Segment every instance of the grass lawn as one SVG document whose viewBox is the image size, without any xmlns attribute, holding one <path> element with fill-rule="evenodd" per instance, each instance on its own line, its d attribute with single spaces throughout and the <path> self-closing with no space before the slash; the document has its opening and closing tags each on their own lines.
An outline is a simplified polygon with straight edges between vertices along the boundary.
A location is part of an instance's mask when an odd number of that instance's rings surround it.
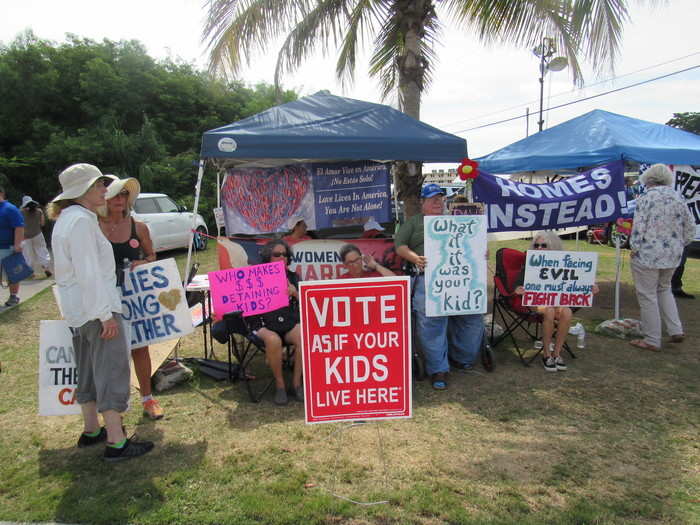
<svg viewBox="0 0 700 525">
<path fill-rule="evenodd" d="M 192 381 L 159 395 L 167 417 L 157 423 L 143 419 L 137 408 L 126 414 L 127 429 L 156 442 L 156 450 L 141 459 L 113 465 L 101 462 L 102 447 L 76 449 L 80 417 L 37 417 L 37 356 L 39 320 L 59 318 L 50 289 L 0 316 L 0 520 L 78 523 L 299 523 L 632 524 L 700 524 L 700 361 L 698 350 L 700 300 L 678 300 L 687 338 L 681 345 L 665 344 L 662 354 L 640 351 L 622 341 L 593 335 L 594 325 L 613 316 L 615 260 L 613 248 L 588 246 L 581 242 L 580 249 L 599 251 L 599 294 L 594 308 L 579 310 L 576 315 L 588 330 L 587 345 L 569 365 L 569 371 L 549 375 L 540 366 L 524 367 L 506 345 L 496 348 L 496 372 L 452 373 L 447 392 L 434 392 L 427 381 L 414 384 L 414 419 L 353 427 L 337 424 L 305 426 L 301 403 L 276 408 L 269 398 L 256 405 L 249 401 L 243 385 L 217 382 L 196 373 Z M 628 252 L 623 252 L 622 317 L 639 317 L 629 270 Z M 686 291 L 700 295 L 700 260 L 690 258 L 685 271 Z M 180 356 L 202 356 L 200 330 L 182 340 Z M 200 256 L 202 270 L 215 269 L 214 246 Z M 491 242 L 491 269 L 498 246 L 526 247 L 526 241 Z M 365 502 L 388 501 L 378 505 L 356 505 L 347 499 Z M 225 359 L 225 347 L 215 344 L 216 356 Z M 187 254 L 176 252 L 181 268 Z M 574 241 L 565 241 L 566 249 L 574 249 Z"/>
</svg>

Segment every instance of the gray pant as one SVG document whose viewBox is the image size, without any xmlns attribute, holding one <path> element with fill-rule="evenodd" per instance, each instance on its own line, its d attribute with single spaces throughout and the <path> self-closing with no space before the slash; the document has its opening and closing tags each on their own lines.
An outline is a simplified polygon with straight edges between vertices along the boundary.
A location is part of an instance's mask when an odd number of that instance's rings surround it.
<svg viewBox="0 0 700 525">
<path fill-rule="evenodd" d="M 113 316 L 119 324 L 119 332 L 117 336 L 108 340 L 100 338 L 102 323 L 98 320 L 92 320 L 77 328 L 72 328 L 73 342 L 78 374 L 78 383 L 76 393 L 76 399 L 79 404 L 84 404 L 90 402 L 96 402 L 98 412 L 113 410 L 120 413 L 127 411 L 130 392 L 130 375 L 128 343 L 120 313 Z"/>
<path fill-rule="evenodd" d="M 632 258 L 631 267 L 634 280 L 636 293 L 640 307 L 640 313 L 645 342 L 656 347 L 661 347 L 662 330 L 661 321 L 663 321 L 669 336 L 680 335 L 683 331 L 675 300 L 671 291 L 671 278 L 675 269 L 656 269 L 644 267 L 637 262 L 636 258 Z"/>
</svg>

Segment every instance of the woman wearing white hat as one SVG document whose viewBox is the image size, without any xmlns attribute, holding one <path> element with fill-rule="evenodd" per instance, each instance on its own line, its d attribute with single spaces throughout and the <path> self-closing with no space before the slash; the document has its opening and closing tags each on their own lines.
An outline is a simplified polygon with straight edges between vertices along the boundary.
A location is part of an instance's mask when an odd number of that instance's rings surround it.
<svg viewBox="0 0 700 525">
<path fill-rule="evenodd" d="M 25 226 L 25 235 L 22 244 L 22 252 L 27 264 L 33 268 L 38 263 L 43 269 L 47 278 L 52 276 L 50 265 L 51 261 L 42 230 L 45 223 L 45 217 L 40 205 L 29 196 L 25 195 L 22 200 L 20 210 L 24 218 Z"/>
<path fill-rule="evenodd" d="M 63 192 L 53 200 L 48 209 L 49 218 L 56 221 L 52 236 L 55 276 L 62 313 L 73 333 L 73 346 L 77 366 L 78 384 L 76 390 L 76 399 L 81 408 L 85 428 L 78 441 L 78 447 L 82 448 L 107 441 L 103 459 L 111 463 L 143 455 L 153 448 L 153 442 L 140 442 L 125 437 L 121 414 L 127 410 L 130 390 L 130 374 L 128 356 L 128 344 L 121 322 L 121 297 L 117 287 L 114 258 L 111 246 L 99 228 L 96 210 L 105 203 L 106 186 L 112 181 L 91 164 L 74 164 L 58 175 Z M 106 426 L 100 428 L 98 414 L 102 415 Z"/>
<path fill-rule="evenodd" d="M 105 195 L 106 204 L 98 209 L 100 228 L 112 246 L 117 274 L 117 283 L 121 283 L 126 261 L 128 261 L 129 269 L 156 260 L 155 254 L 147 225 L 142 222 L 134 220 L 130 213 L 140 190 L 140 183 L 134 178 L 119 179 L 112 175 L 106 175 L 113 179 Z M 165 415 L 158 401 L 152 397 L 151 377 L 152 373 L 148 346 L 132 349 L 131 353 L 142 399 L 144 413 L 151 419 L 160 419 Z"/>
</svg>

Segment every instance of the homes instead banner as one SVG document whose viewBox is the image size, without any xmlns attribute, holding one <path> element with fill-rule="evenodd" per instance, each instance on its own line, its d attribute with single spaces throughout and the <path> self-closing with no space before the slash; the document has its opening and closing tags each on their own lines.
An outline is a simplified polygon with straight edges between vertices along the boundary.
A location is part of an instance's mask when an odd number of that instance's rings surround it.
<svg viewBox="0 0 700 525">
<path fill-rule="evenodd" d="M 624 183 L 624 161 L 616 161 L 570 177 L 564 178 L 551 183 L 533 184 L 513 181 L 483 172 L 474 180 L 473 185 L 475 200 L 486 203 L 489 232 L 506 231 L 524 231 L 561 228 L 614 221 L 626 211 L 627 204 Z"/>
</svg>

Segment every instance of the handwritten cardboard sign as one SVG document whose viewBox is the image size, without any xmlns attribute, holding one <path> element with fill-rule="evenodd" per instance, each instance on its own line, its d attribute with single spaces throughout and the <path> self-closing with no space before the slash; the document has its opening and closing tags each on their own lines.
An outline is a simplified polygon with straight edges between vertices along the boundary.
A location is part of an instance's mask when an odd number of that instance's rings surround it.
<svg viewBox="0 0 700 525">
<path fill-rule="evenodd" d="M 593 294 L 592 290 L 595 280 L 597 265 L 597 253 L 591 252 L 579 252 L 536 250 L 528 250 L 526 256 L 526 264 L 524 284 L 525 291 L 522 304 L 526 306 L 554 306 L 587 307 L 592 306 Z"/>
<path fill-rule="evenodd" d="M 69 415 L 82 413 L 80 407 L 75 400 L 75 391 L 77 384 L 77 366 L 74 353 L 72 335 L 67 323 L 62 320 L 41 320 L 40 325 L 39 356 L 39 415 L 45 416 Z"/>
<path fill-rule="evenodd" d="M 411 377 L 410 287 L 408 277 L 388 277 L 379 279 L 344 279 L 333 281 L 300 282 L 300 304 L 304 377 L 306 422 L 310 423 L 411 417 L 412 386 Z"/>
<path fill-rule="evenodd" d="M 174 259 L 171 258 L 138 266 L 134 270 L 125 272 L 124 282 L 121 286 L 122 304 L 123 321 L 131 326 L 130 349 L 137 348 L 158 342 L 185 336 L 193 331 L 192 318 L 188 308 L 180 275 Z"/>
<path fill-rule="evenodd" d="M 225 313 L 236 311 L 242 311 L 244 316 L 256 315 L 274 310 L 289 305 L 289 297 L 287 293 L 288 285 L 285 266 L 282 261 L 237 268 L 227 269 L 209 273 L 209 279 L 212 303 L 215 319 L 221 319 Z"/>
<path fill-rule="evenodd" d="M 488 304 L 487 293 L 487 268 L 486 261 L 487 239 L 486 233 L 487 227 L 485 215 L 455 215 L 453 216 L 425 216 L 424 224 L 425 253 L 428 258 L 425 273 L 426 303 L 426 315 L 430 317 L 486 313 Z"/>
</svg>

